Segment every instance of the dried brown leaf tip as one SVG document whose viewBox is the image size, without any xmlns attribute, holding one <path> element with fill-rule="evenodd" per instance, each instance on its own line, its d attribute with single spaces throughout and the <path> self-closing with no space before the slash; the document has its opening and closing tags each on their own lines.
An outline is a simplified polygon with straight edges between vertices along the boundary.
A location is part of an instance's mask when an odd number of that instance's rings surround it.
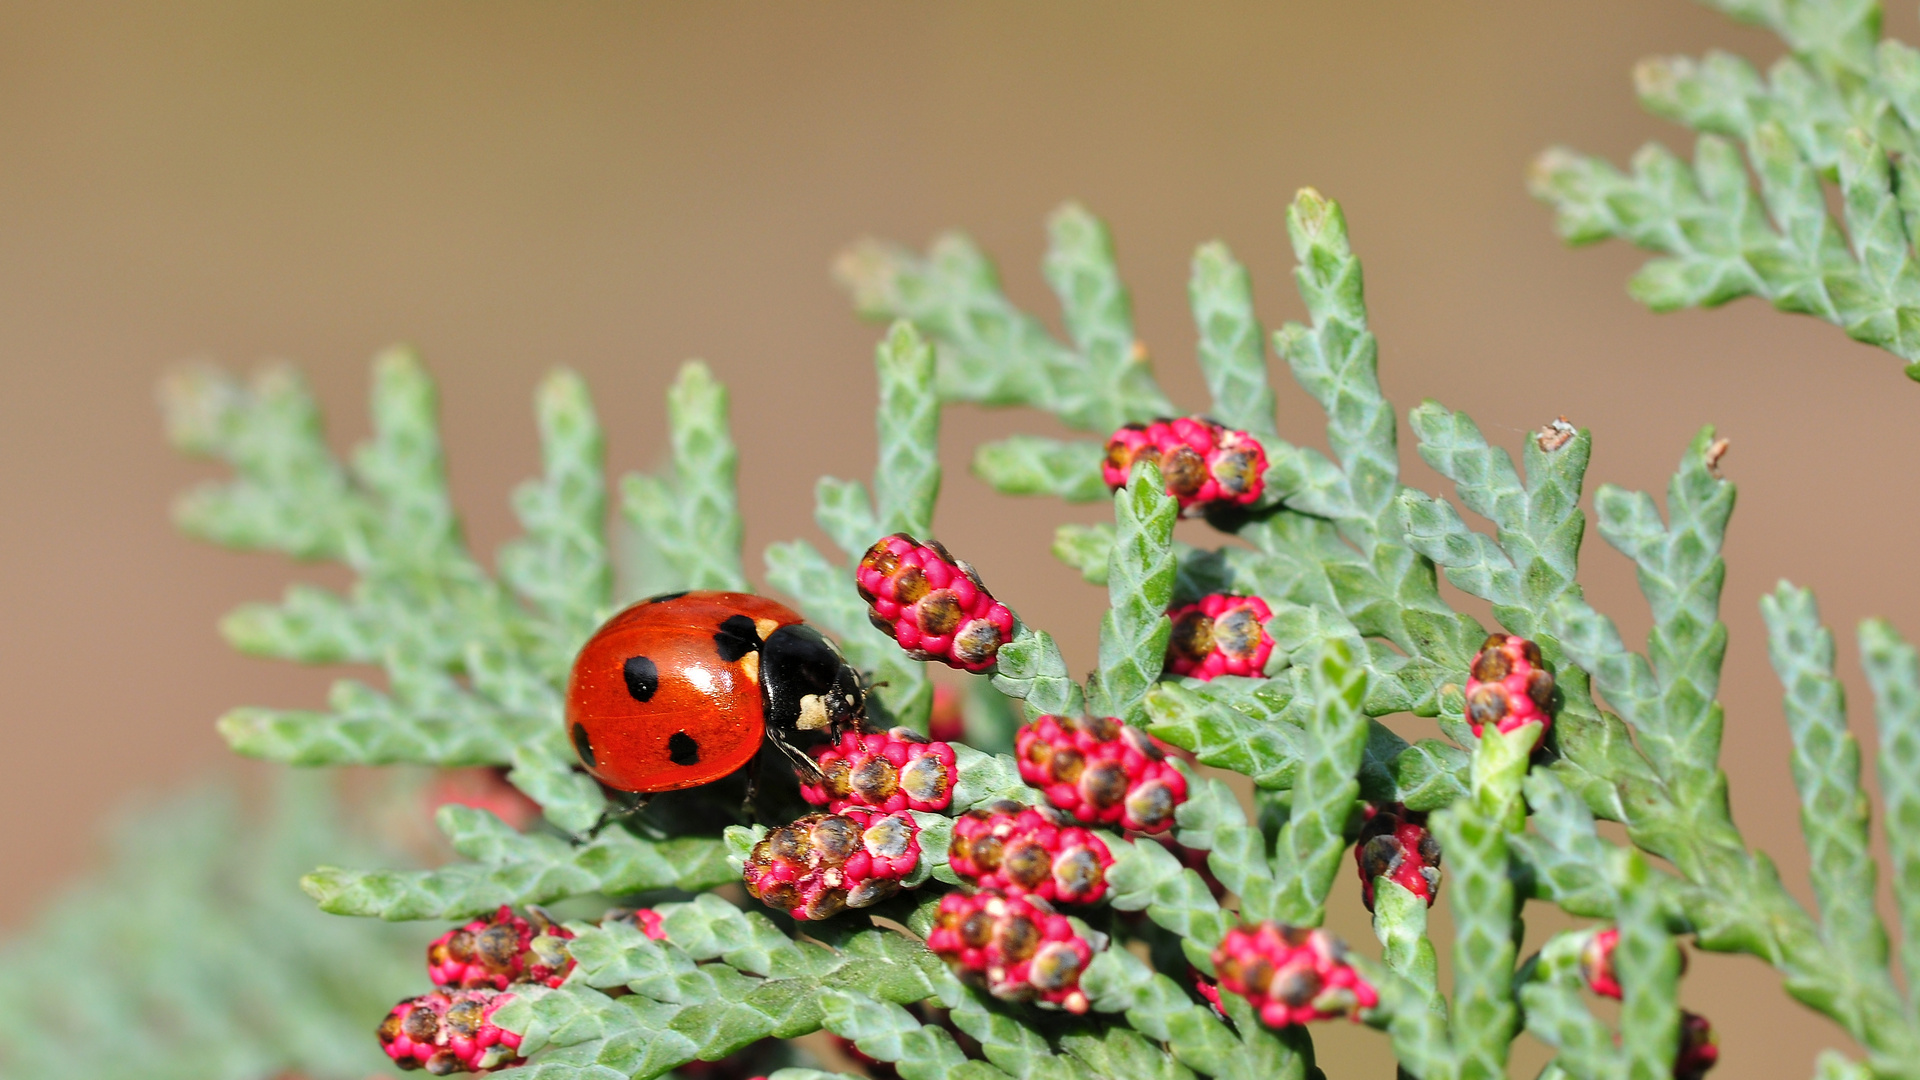
<svg viewBox="0 0 1920 1080">
<path fill-rule="evenodd" d="M 1575 436 L 1576 430 L 1563 414 L 1553 421 L 1539 429 L 1536 434 L 1536 443 L 1543 452 L 1552 453 L 1561 449 Z"/>
<path fill-rule="evenodd" d="M 1730 440 L 1726 438 L 1718 438 L 1711 443 L 1705 452 L 1705 462 L 1711 474 L 1717 479 L 1724 479 L 1719 467 L 1721 460 L 1730 448 Z"/>
</svg>

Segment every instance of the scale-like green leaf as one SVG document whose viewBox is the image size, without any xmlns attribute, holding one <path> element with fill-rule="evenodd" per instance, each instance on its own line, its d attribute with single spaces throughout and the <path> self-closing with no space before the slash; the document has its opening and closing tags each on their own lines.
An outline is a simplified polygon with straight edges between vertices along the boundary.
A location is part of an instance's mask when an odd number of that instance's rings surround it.
<svg viewBox="0 0 1920 1080">
<path fill-rule="evenodd" d="M 1231 913 L 1223 911 L 1195 870 L 1184 867 L 1171 851 L 1153 839 L 1130 842 L 1110 837 L 1105 842 L 1115 858 L 1106 875 L 1111 892 L 1110 901 L 1120 911 L 1145 911 L 1150 919 L 1176 936 L 1193 966 L 1204 972 L 1212 971 L 1211 954 L 1235 920 Z"/>
<path fill-rule="evenodd" d="M 606 499 L 603 437 L 583 380 L 568 371 L 548 376 L 535 395 L 542 446 L 544 477 L 523 484 L 514 492 L 514 509 L 527 536 L 506 545 L 499 554 L 500 578 L 545 618 L 538 622 L 557 661 L 565 663 L 604 616 L 612 600 L 613 573 L 605 535 Z"/>
<path fill-rule="evenodd" d="M 1152 734 L 1196 755 L 1206 765 L 1233 770 L 1249 777 L 1265 788 L 1284 789 L 1292 787 L 1301 756 L 1301 735 L 1299 727 L 1286 723 L 1259 723 L 1221 700 L 1209 685 L 1187 687 L 1174 682 L 1162 682 L 1150 689 L 1144 703 Z"/>
<path fill-rule="evenodd" d="M 1311 189 L 1302 189 L 1288 210 L 1288 227 L 1298 265 L 1295 277 L 1313 323 L 1310 327 L 1289 323 L 1274 334 L 1275 350 L 1290 363 L 1296 379 L 1327 410 L 1329 443 L 1344 479 L 1302 508 L 1334 518 L 1352 541 L 1368 554 L 1389 524 L 1392 501 L 1399 490 L 1395 414 L 1380 392 L 1377 375 L 1377 344 L 1368 327 L 1361 268 L 1349 242 L 1344 216 L 1338 205 Z M 1312 452 L 1287 447 L 1270 455 L 1281 478 L 1281 495 L 1320 490 Z"/>
<path fill-rule="evenodd" d="M 766 1037 L 790 1038 L 826 1027 L 853 1038 L 863 1051 L 928 1077 L 934 1064 L 959 1064 L 949 1037 L 887 1007 L 933 997 L 932 958 L 916 945 L 887 930 L 827 931 L 822 942 L 794 942 L 758 913 L 743 913 L 711 896 L 691 903 L 658 905 L 669 940 L 653 942 L 627 922 L 578 927 L 570 947 L 580 967 L 575 980 L 558 989 L 525 988 L 495 1016 L 498 1023 L 523 1035 L 522 1050 L 534 1056 L 530 1074 L 584 1080 L 608 1071 L 645 1080 L 695 1060 L 715 1060 Z M 630 990 L 626 997 L 609 998 L 600 989 Z"/>
<path fill-rule="evenodd" d="M 1641 149 L 1629 177 L 1598 160 L 1557 149 L 1540 156 L 1530 183 L 1535 195 L 1554 205 L 1561 235 L 1578 244 L 1615 236 L 1659 254 L 1636 274 L 1628 290 L 1655 310 L 1715 305 L 1743 295 L 1759 295 L 1782 310 L 1812 314 L 1911 363 L 1920 352 L 1920 282 L 1909 252 L 1917 205 L 1898 177 L 1920 178 L 1907 160 L 1914 152 L 1920 70 L 1909 47 L 1879 39 L 1879 5 L 1872 0 L 1709 0 L 1739 18 L 1767 25 L 1788 42 L 1795 54 L 1775 64 L 1765 79 L 1743 60 L 1715 52 L 1702 60 L 1663 58 L 1645 62 L 1634 73 L 1641 100 L 1649 110 L 1703 133 L 1691 166 L 1656 145 Z M 1823 179 L 1838 183 L 1847 236 L 1827 208 Z"/>
<path fill-rule="evenodd" d="M 1166 1042 L 1177 1061 L 1199 1073 L 1224 1078 L 1298 1076 L 1303 1061 L 1290 1047 L 1278 1046 L 1285 1058 L 1277 1064 L 1247 1055 L 1245 1044 L 1205 1006 L 1197 1003 L 1181 986 L 1162 974 L 1155 973 L 1144 961 L 1126 950 L 1109 948 L 1098 953 L 1082 975 L 1081 985 L 1091 998 L 1096 1012 L 1122 1012 L 1131 1027 L 1148 1038 Z"/>
<path fill-rule="evenodd" d="M 1463 799 L 1432 817 L 1432 827 L 1443 851 L 1454 919 L 1453 964 L 1452 1039 L 1463 1076 L 1504 1076 L 1510 1043 L 1520 1022 L 1511 992 L 1518 935 L 1516 900 L 1508 866 L 1508 844 L 1501 819 L 1474 799 Z"/>
<path fill-rule="evenodd" d="M 1621 1010 L 1621 1047 L 1627 1076 L 1660 1077 L 1672 1074 L 1679 1047 L 1680 1023 L 1677 985 L 1683 961 L 1679 950 L 1665 930 L 1662 906 L 1652 870 L 1637 852 L 1621 851 L 1615 857 L 1613 871 L 1618 888 L 1617 919 L 1620 934 L 1613 956 L 1615 971 L 1624 991 Z"/>
<path fill-rule="evenodd" d="M 1655 617 L 1646 660 L 1625 651 L 1610 623 L 1570 596 L 1554 629 L 1568 651 L 1598 678 L 1601 690 L 1633 727 L 1648 760 L 1676 798 L 1694 806 L 1724 805 L 1724 778 L 1717 765 L 1722 719 L 1715 697 L 1727 634 L 1717 614 L 1725 567 L 1720 552 L 1734 497 L 1733 486 L 1710 474 L 1706 456 L 1714 438 L 1711 427 L 1698 434 L 1684 455 L 1668 491 L 1668 523 L 1663 523 L 1651 497 L 1603 485 L 1596 498 L 1602 537 L 1638 563 L 1640 584 Z"/>
<path fill-rule="evenodd" d="M 1048 222 L 1050 244 L 1043 266 L 1044 275 L 1060 301 L 1064 324 L 1078 351 L 1077 379 L 1060 387 L 1061 401 L 1054 407 L 1070 424 L 1081 418 L 1097 430 L 1174 411 L 1154 383 L 1143 351 L 1137 349 L 1133 329 L 1130 298 L 1118 275 L 1111 239 L 1103 223 L 1081 207 L 1070 202 L 1055 212 Z"/>
<path fill-rule="evenodd" d="M 1449 1007 L 1438 986 L 1438 955 L 1428 933 L 1428 902 L 1384 875 L 1374 881 L 1373 930 L 1382 947 L 1382 961 L 1392 971 L 1425 998 L 1427 1008 L 1444 1023 Z M 1432 1052 L 1447 1052 L 1451 1046 L 1433 1046 Z"/>
<path fill-rule="evenodd" d="M 1076 715 L 1082 707 L 1083 697 L 1080 687 L 1068 674 L 1064 659 L 1052 637 L 1043 631 L 1035 631 L 1023 624 L 1017 624 L 1013 640 L 1002 646 L 997 657 L 997 666 L 992 679 L 994 686 L 1009 697 L 1022 700 L 1029 718 L 1045 714 Z"/>
<path fill-rule="evenodd" d="M 287 883 L 316 858 L 397 858 L 398 852 L 369 850 L 359 834 L 371 821 L 334 796 L 321 775 L 272 769 L 269 799 L 245 798 L 228 784 L 120 808 L 99 870 L 61 888 L 59 898 L 0 943 L 0 1075 L 38 1080 L 81 1080 L 136 1076 L 153 1080 L 250 1080 L 284 1071 L 320 1078 L 363 1077 L 388 1067 L 369 1028 L 395 1000 L 421 990 L 421 953 L 437 929 L 370 924 L 322 914 Z"/>
<path fill-rule="evenodd" d="M 1847 730 L 1843 690 L 1834 672 L 1832 635 L 1820 624 L 1812 593 L 1784 582 L 1760 603 L 1768 625 L 1772 662 L 1786 691 L 1784 706 L 1793 743 L 1792 770 L 1801 801 L 1801 822 L 1810 855 L 1811 875 L 1823 922 L 1823 932 L 1839 961 L 1854 964 L 1864 971 L 1885 967 L 1889 947 L 1874 904 L 1878 874 L 1870 851 L 1868 804 L 1860 785 L 1860 749 Z"/>
<path fill-rule="evenodd" d="M 320 410 L 303 378 L 290 367 L 267 367 L 248 386 L 211 367 L 194 367 L 172 374 L 163 385 L 161 395 L 169 437 L 183 453 L 222 460 L 236 471 L 231 482 L 208 482 L 179 498 L 174 509 L 175 523 L 190 535 L 229 547 L 281 551 L 299 558 L 344 558 L 371 511 L 325 443 Z"/>
<path fill-rule="evenodd" d="M 1550 429 L 1526 441 L 1526 480 L 1522 481 L 1507 453 L 1489 445 L 1471 419 L 1428 401 L 1409 414 L 1422 458 L 1454 483 L 1463 504 L 1498 527 L 1498 544 L 1468 531 L 1448 503 L 1409 491 L 1400 496 L 1410 545 L 1446 568 L 1452 583 L 1493 603 L 1495 615 L 1510 631 L 1535 638 L 1542 634 L 1540 616 L 1564 595 L 1581 595 L 1576 579 L 1578 551 L 1584 530 L 1584 516 L 1578 505 L 1591 442 L 1588 432 Z"/>
<path fill-rule="evenodd" d="M 1106 585 L 1108 580 L 1108 566 L 1115 533 L 1112 525 L 1104 523 L 1091 525 L 1063 525 L 1057 528 L 1051 550 L 1060 561 L 1079 572 L 1087 583 L 1095 585 Z"/>
<path fill-rule="evenodd" d="M 1276 843 L 1275 890 L 1268 896 L 1242 897 L 1251 918 L 1274 918 L 1293 926 L 1318 926 L 1324 918 L 1325 901 L 1348 845 L 1348 824 L 1357 815 L 1360 784 L 1357 777 L 1367 742 L 1368 724 L 1361 706 L 1367 693 L 1368 673 L 1342 641 L 1329 641 L 1311 668 L 1314 711 L 1303 732 L 1301 766 L 1292 788 L 1291 814 Z"/>
<path fill-rule="evenodd" d="M 1175 575 L 1172 533 L 1178 514 L 1178 502 L 1165 492 L 1158 467 L 1150 461 L 1137 464 L 1127 487 L 1115 496 L 1115 538 L 1109 554 L 1108 585 L 1111 606 L 1101 622 L 1098 681 L 1090 690 L 1089 706 L 1104 715 L 1115 716 L 1131 724 L 1145 724 L 1144 696 L 1163 671 L 1172 625 L 1165 613 L 1172 599 Z"/>
<path fill-rule="evenodd" d="M 1222 243 L 1202 245 L 1193 258 L 1189 287 L 1190 304 L 1199 333 L 1197 358 L 1211 396 L 1210 418 L 1233 429 L 1244 430 L 1264 442 L 1277 438 L 1274 394 L 1269 384 L 1265 358 L 1265 333 L 1254 311 L 1249 275 Z"/>
<path fill-rule="evenodd" d="M 1000 493 L 1015 495 L 1051 495 L 1069 502 L 1091 502 L 1107 498 L 1109 493 L 1101 472 L 1104 445 L 1090 441 L 1064 441 L 1024 435 L 985 443 L 977 448 L 972 465 L 974 473 Z"/>
<path fill-rule="evenodd" d="M 619 828 L 609 828 L 590 841 L 577 845 L 549 835 L 517 833 L 486 811 L 450 804 L 439 811 L 439 823 L 456 850 L 471 860 L 424 872 L 354 871 L 325 866 L 303 877 L 301 886 L 329 912 L 391 919 L 462 919 L 496 910 L 502 904 L 548 903 L 565 897 L 596 892 L 615 895 L 667 888 L 700 890 L 737 880 L 718 838 L 688 837 L 650 842 Z"/>
<path fill-rule="evenodd" d="M 1060 344 L 1038 320 L 1014 307 L 1004 295 L 991 264 L 968 240 L 955 234 L 939 239 L 925 258 L 871 241 L 849 250 L 836 264 L 836 276 L 852 293 L 857 310 L 868 317 L 912 320 L 937 346 L 941 398 L 994 404 L 1023 404 L 1052 411 L 1071 426 L 1106 433 L 1126 422 L 1172 414 L 1176 410 L 1156 386 L 1145 356 L 1134 347 L 1129 300 L 1114 267 L 1111 242 L 1104 227 L 1085 210 L 1070 204 L 1052 216 L 1045 273 L 1061 302 L 1073 348 Z"/>
<path fill-rule="evenodd" d="M 633 475 L 626 477 L 624 511 L 635 528 L 643 532 L 673 570 L 678 588 L 743 591 L 748 588 L 741 564 L 741 524 L 734 483 L 738 456 L 730 435 L 727 391 L 701 362 L 691 361 L 684 366 L 668 397 L 673 460 L 665 476 Z"/>
<path fill-rule="evenodd" d="M 931 535 L 933 514 L 941 479 L 938 451 L 940 411 L 934 384 L 935 366 L 932 349 L 909 322 L 897 322 L 875 353 L 881 399 L 878 413 L 879 459 L 873 479 L 880 535 L 902 532 L 921 537 Z M 860 554 L 878 535 L 848 550 L 850 554 Z"/>
<path fill-rule="evenodd" d="M 1594 931 L 1557 934 L 1528 965 L 1529 979 L 1520 989 L 1527 1029 L 1558 1052 L 1550 1070 L 1577 1080 L 1609 1080 L 1624 1074 L 1625 1064 L 1612 1032 L 1587 1009 L 1581 995 L 1583 985 L 1579 971 L 1579 955 Z M 1670 1064 L 1665 1072 L 1656 1075 L 1670 1075 Z"/>
<path fill-rule="evenodd" d="M 1885 621 L 1871 620 L 1861 625 L 1859 636 L 1863 662 L 1875 699 L 1879 750 L 1878 769 L 1894 895 L 1902 927 L 1902 958 L 1910 985 L 1920 976 L 1920 663 L 1913 648 Z"/>
</svg>

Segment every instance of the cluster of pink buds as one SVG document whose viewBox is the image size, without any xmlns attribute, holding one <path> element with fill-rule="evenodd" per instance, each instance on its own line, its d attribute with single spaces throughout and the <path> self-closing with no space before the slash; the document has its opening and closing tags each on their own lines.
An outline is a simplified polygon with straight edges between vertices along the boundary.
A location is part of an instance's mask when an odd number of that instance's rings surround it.
<svg viewBox="0 0 1920 1080">
<path fill-rule="evenodd" d="M 427 970 L 437 990 L 399 1002 L 376 1030 L 383 1050 L 403 1071 L 424 1069 L 435 1076 L 503 1069 L 523 1064 L 517 1053 L 521 1037 L 492 1023 L 494 1011 L 515 997 L 508 987 L 529 985 L 559 987 L 576 965 L 566 943 L 576 936 L 537 907 L 528 904 L 524 918 L 504 904 L 492 916 L 475 919 L 440 936 L 427 948 Z M 654 940 L 665 939 L 661 915 L 650 909 L 608 912 L 603 922 L 626 920 Z"/>
<path fill-rule="evenodd" d="M 859 594 L 869 605 L 869 620 L 916 659 L 939 661 L 974 673 L 993 667 L 998 650 L 1013 637 L 1013 618 L 1008 608 L 994 599 L 970 565 L 952 558 L 936 541 L 923 544 L 900 532 L 876 542 L 863 557 L 855 574 Z"/>
<path fill-rule="evenodd" d="M 1467 682 L 1465 716 L 1477 738 L 1487 723 L 1504 735 L 1526 724 L 1538 724 L 1543 733 L 1550 723 L 1549 710 L 1555 690 L 1554 676 L 1543 667 L 1541 652 L 1533 641 L 1514 635 L 1495 634 L 1489 637 L 1473 660 Z"/>
<path fill-rule="evenodd" d="M 376 1031 L 383 1049 L 399 1068 L 407 1071 L 424 1069 L 435 1076 L 508 1068 L 524 1063 L 517 1053 L 521 1037 L 495 1025 L 491 1018 L 498 1008 L 513 998 L 513 994 L 492 990 L 438 990 L 396 1004 Z"/>
<path fill-rule="evenodd" d="M 1674 1067 L 1675 1080 L 1699 1080 L 1718 1060 L 1718 1047 L 1710 1022 L 1700 1015 L 1683 1010 L 1681 1014 L 1680 1043 Z M 1588 988 L 1594 993 L 1617 1000 L 1623 998 L 1623 989 L 1616 975 L 1613 958 L 1619 942 L 1618 928 L 1607 927 L 1594 934 L 1583 948 L 1580 958 L 1580 972 Z M 1681 954 L 1681 971 L 1685 972 L 1686 956 L 1684 950 Z"/>
<path fill-rule="evenodd" d="M 1109 488 L 1117 490 L 1125 486 L 1135 461 L 1152 460 L 1159 466 L 1167 493 L 1177 498 L 1182 514 L 1193 515 L 1211 505 L 1249 505 L 1261 496 L 1268 459 L 1260 442 L 1246 432 L 1232 430 L 1200 416 L 1124 425 L 1108 439 L 1102 477 Z"/>
<path fill-rule="evenodd" d="M 1073 1013 L 1086 1013 L 1090 1002 L 1079 986 L 1080 976 L 1092 958 L 1092 945 L 1075 931 L 1068 919 L 1037 898 L 986 892 L 969 895 L 953 891 L 942 898 L 926 947 L 944 960 L 961 976 L 983 982 L 990 993 L 1005 1000 L 1035 1000 L 1055 1004 Z"/>
<path fill-rule="evenodd" d="M 917 824 L 908 812 L 888 813 L 852 806 L 836 814 L 812 814 L 772 831 L 753 848 L 744 868 L 746 890 L 762 902 L 804 920 L 823 920 L 849 908 L 866 908 L 900 891 L 904 879 L 918 868 L 921 856 Z"/>
<path fill-rule="evenodd" d="M 1436 899 L 1440 883 L 1441 852 L 1438 844 L 1426 827 L 1426 814 L 1408 810 L 1400 804 L 1369 804 L 1365 810 L 1366 820 L 1355 848 L 1355 856 L 1362 884 L 1364 903 L 1369 911 L 1374 910 L 1375 879 L 1384 877 L 1402 886 L 1431 906 Z"/>
<path fill-rule="evenodd" d="M 931 742 L 907 728 L 895 728 L 888 732 L 849 731 L 836 744 L 814 751 L 821 772 L 817 782 L 803 785 L 800 793 L 810 803 L 837 813 L 849 807 L 863 807 L 890 813 L 907 809 L 927 812 L 944 810 L 950 805 L 957 772 L 954 750 L 946 742 Z"/>
<path fill-rule="evenodd" d="M 1016 735 L 1016 755 L 1022 779 L 1043 792 L 1050 803 L 1084 823 L 1119 824 L 1130 830 L 1147 833 L 1163 832 L 1173 824 L 1175 809 L 1187 798 L 1187 779 L 1167 760 L 1164 746 L 1143 732 L 1111 717 L 1070 717 L 1045 715 L 1022 727 Z"/>
<path fill-rule="evenodd" d="M 1195 603 L 1171 609 L 1172 629 L 1166 664 L 1173 674 L 1207 680 L 1223 675 L 1260 677 L 1275 645 L 1264 624 L 1273 616 L 1269 606 L 1259 597 L 1213 594 Z"/>
<path fill-rule="evenodd" d="M 1342 1015 L 1356 1018 L 1359 1011 L 1377 1004 L 1377 992 L 1350 966 L 1345 946 L 1324 930 L 1307 930 L 1266 922 L 1253 927 L 1237 927 L 1229 931 L 1212 956 L 1220 988 L 1245 997 L 1264 1023 L 1276 1028 Z"/>
<path fill-rule="evenodd" d="M 526 919 L 517 915 L 505 904 L 492 917 L 474 920 L 439 937 L 427 949 L 428 972 L 435 986 L 452 989 L 505 989 L 514 983 L 531 982 L 557 988 L 575 965 L 564 943 L 575 935 L 551 920 L 541 909 L 528 905 Z"/>
<path fill-rule="evenodd" d="M 956 875 L 973 885 L 1014 895 L 1032 895 L 1054 903 L 1087 904 L 1096 902 L 1107 892 L 1106 871 L 1113 861 L 1106 845 L 1085 828 L 1073 826 L 1055 811 L 1004 800 L 961 816 L 954 825 L 948 860 Z"/>
</svg>

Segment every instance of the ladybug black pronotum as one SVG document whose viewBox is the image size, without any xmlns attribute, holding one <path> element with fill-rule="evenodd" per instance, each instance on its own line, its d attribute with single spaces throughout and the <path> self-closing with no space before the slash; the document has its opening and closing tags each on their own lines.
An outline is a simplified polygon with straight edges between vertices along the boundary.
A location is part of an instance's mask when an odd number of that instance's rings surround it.
<svg viewBox="0 0 1920 1080">
<path fill-rule="evenodd" d="M 600 627 L 577 655 L 567 691 L 566 720 L 573 745 L 588 772 L 608 787 L 634 793 L 666 792 L 699 786 L 727 777 L 750 763 L 764 742 L 769 740 L 804 769 L 812 766 L 799 744 L 812 733 L 831 741 L 864 722 L 864 689 L 859 675 L 824 636 L 783 605 L 752 595 L 711 590 L 660 595 L 627 607 Z"/>
</svg>

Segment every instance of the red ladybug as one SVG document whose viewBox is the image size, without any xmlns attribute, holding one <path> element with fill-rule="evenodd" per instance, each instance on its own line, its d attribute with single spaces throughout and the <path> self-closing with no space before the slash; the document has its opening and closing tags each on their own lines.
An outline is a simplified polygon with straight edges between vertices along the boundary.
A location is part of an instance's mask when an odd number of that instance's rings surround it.
<svg viewBox="0 0 1920 1080">
<path fill-rule="evenodd" d="M 815 732 L 831 741 L 864 723 L 864 690 L 860 677 L 828 639 L 783 605 L 752 595 L 711 590 L 659 595 L 626 608 L 600 627 L 577 655 L 567 691 L 566 718 L 572 741 L 586 770 L 607 786 L 628 792 L 653 793 L 695 787 L 726 777 L 751 762 L 764 741 L 770 741 L 804 767 L 813 764 L 798 745 L 803 733 Z"/>
</svg>

